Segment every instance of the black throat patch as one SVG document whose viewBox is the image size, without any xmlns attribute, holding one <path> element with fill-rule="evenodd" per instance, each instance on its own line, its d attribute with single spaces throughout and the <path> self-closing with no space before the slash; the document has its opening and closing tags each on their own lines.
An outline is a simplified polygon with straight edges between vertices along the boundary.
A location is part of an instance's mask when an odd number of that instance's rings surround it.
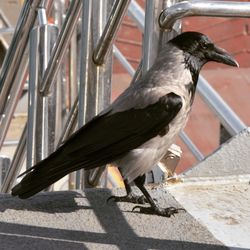
<svg viewBox="0 0 250 250">
<path fill-rule="evenodd" d="M 184 64 L 185 62 L 185 68 L 189 70 L 191 74 L 192 78 L 192 82 L 191 82 L 185 86 L 191 96 L 191 105 L 193 102 L 194 98 L 197 84 L 200 70 L 202 66 L 202 64 L 201 62 L 197 62 L 197 59 L 193 58 L 189 53 L 185 53 L 185 59 Z"/>
<path fill-rule="evenodd" d="M 193 84 L 196 86 L 197 84 L 198 79 L 200 70 L 202 66 L 202 64 L 201 62 L 197 62 L 197 59 L 192 56 L 188 53 L 184 53 L 184 56 L 185 60 L 184 58 L 185 68 L 186 68 L 191 72 Z"/>
</svg>

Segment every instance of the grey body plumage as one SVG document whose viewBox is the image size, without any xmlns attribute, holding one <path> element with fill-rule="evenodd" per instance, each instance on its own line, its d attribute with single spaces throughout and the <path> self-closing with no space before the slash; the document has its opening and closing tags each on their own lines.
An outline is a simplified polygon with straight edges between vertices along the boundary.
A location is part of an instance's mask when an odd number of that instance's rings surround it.
<svg viewBox="0 0 250 250">
<path fill-rule="evenodd" d="M 130 193 L 129 183 L 133 181 L 141 190 L 150 204 L 152 212 L 159 215 L 169 216 L 179 210 L 171 208 L 165 209 L 159 208 L 150 196 L 143 185 L 144 174 L 151 170 L 164 155 L 180 131 L 186 124 L 193 101 L 199 73 L 203 65 L 211 60 L 234 66 L 238 66 L 237 62 L 225 51 L 215 46 L 205 35 L 195 32 L 186 32 L 169 41 L 161 51 L 154 64 L 144 76 L 128 88 L 106 109 L 74 134 L 54 153 L 24 173 L 25 177 L 12 190 L 12 195 L 17 195 L 21 198 L 27 198 L 42 190 L 67 174 L 78 169 L 90 169 L 114 162 L 118 167 L 125 181 L 127 192 Z"/>
<path fill-rule="evenodd" d="M 130 182 L 134 180 L 137 177 L 150 171 L 165 154 L 177 135 L 185 125 L 190 111 L 194 93 L 189 91 L 189 84 L 193 85 L 191 72 L 186 66 L 184 62 L 185 56 L 183 52 L 170 43 L 163 50 L 161 54 L 157 59 L 155 63 L 149 71 L 137 82 L 132 87 L 132 92 L 129 87 L 124 93 L 110 108 L 114 107 L 113 112 L 122 111 L 128 107 L 128 102 L 131 106 L 138 108 L 143 108 L 150 104 L 155 103 L 160 97 L 172 92 L 182 98 L 182 107 L 176 116 L 167 126 L 167 133 L 164 135 L 159 135 L 146 142 L 139 147 L 129 152 L 121 159 L 117 161 L 117 165 L 122 173 L 123 177 Z M 165 55 L 171 55 L 168 57 Z"/>
</svg>

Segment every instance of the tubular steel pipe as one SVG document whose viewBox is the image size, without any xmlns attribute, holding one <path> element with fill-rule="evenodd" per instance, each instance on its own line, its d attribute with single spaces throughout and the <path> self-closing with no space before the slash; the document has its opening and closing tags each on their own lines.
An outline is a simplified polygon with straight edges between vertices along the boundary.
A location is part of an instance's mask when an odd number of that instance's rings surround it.
<svg viewBox="0 0 250 250">
<path fill-rule="evenodd" d="M 46 25 L 47 23 L 47 19 L 46 12 L 45 8 L 41 8 L 41 6 L 38 10 L 38 21 L 39 25 Z"/>
<path fill-rule="evenodd" d="M 90 52 L 91 46 L 90 42 L 91 38 L 91 23 L 92 5 L 92 1 L 84 1 L 82 16 L 81 44 L 80 71 L 80 76 L 79 97 L 79 108 L 78 123 L 78 127 L 80 127 L 84 125 L 86 121 L 86 109 L 87 97 L 88 91 L 87 93 L 89 78 L 90 57 L 91 58 Z"/>
<path fill-rule="evenodd" d="M 197 160 L 200 161 L 204 160 L 205 157 L 204 156 L 200 150 L 198 148 L 193 142 L 187 134 L 183 131 L 181 131 L 179 135 L 183 142 L 187 145 L 189 149 Z"/>
<path fill-rule="evenodd" d="M 222 98 L 205 79 L 201 76 L 200 75 L 199 80 L 197 86 L 197 91 L 201 97 L 202 99 L 208 106 L 218 117 L 221 123 L 231 135 L 235 135 L 247 127 L 241 120 L 237 115 L 228 105 Z"/>
<path fill-rule="evenodd" d="M 78 101 L 78 97 L 77 97 L 69 114 L 66 122 L 62 133 L 57 145 L 57 148 L 72 134 L 77 124 L 78 108 L 79 103 Z"/>
<path fill-rule="evenodd" d="M 81 54 L 80 82 L 79 97 L 79 107 L 78 126 L 80 127 L 90 120 L 94 116 L 106 107 L 110 103 L 111 89 L 111 62 L 112 58 L 110 53 L 108 57 L 104 56 L 105 60 L 105 64 L 101 66 L 94 64 L 91 56 L 93 55 L 93 48 L 96 48 L 96 44 L 100 41 L 100 37 L 105 33 L 105 24 L 107 24 L 108 15 L 111 9 L 111 1 L 106 0 L 102 1 L 94 0 L 96 1 L 84 1 L 83 15 L 82 20 L 84 24 L 82 27 Z M 92 171 L 77 171 L 76 187 L 79 188 L 90 187 L 88 177 Z M 99 168 L 98 172 L 104 168 Z M 96 17 L 91 19 L 94 15 Z M 109 52 L 107 49 L 105 53 Z M 111 45 L 110 43 L 107 48 Z M 114 10 L 114 5 L 112 9 Z"/>
<path fill-rule="evenodd" d="M 105 58 L 111 48 L 119 27 L 124 16 L 127 10 L 130 0 L 116 0 L 113 6 L 112 7 L 110 15 L 108 20 L 102 33 L 102 35 L 99 40 L 95 50 L 94 49 L 93 56 L 93 60 L 97 65 L 101 65 L 105 62 Z"/>
<path fill-rule="evenodd" d="M 160 27 L 167 30 L 171 30 L 176 20 L 189 16 L 193 16 L 228 17 L 250 17 L 250 3 L 246 2 L 242 2 L 220 1 L 202 1 L 184 1 L 176 4 L 168 8 L 163 10 L 159 18 L 159 23 Z"/>
<path fill-rule="evenodd" d="M 0 105 L 1 109 L 0 114 L 0 149 L 4 141 L 14 112 L 20 96 L 27 76 L 28 62 L 28 54 L 27 49 L 25 50 L 29 35 L 29 32 L 33 25 L 37 16 L 36 11 L 42 6 L 47 6 L 50 1 L 51 4 L 52 0 L 48 1 L 44 1 L 26 1 L 21 11 L 20 15 L 11 44 L 7 53 L 3 66 L 0 78 Z M 51 8 L 47 8 L 48 12 L 49 12 Z"/>
<path fill-rule="evenodd" d="M 2 186 L 1 188 L 1 192 L 5 193 L 9 193 L 19 173 L 20 173 L 23 162 L 24 162 L 27 143 L 26 136 L 27 138 L 27 122 L 24 128 L 22 135 L 20 139 L 14 155 L 10 166 L 8 170 Z"/>
<path fill-rule="evenodd" d="M 15 29 L 11 27 L 7 28 L 0 28 L 0 35 L 10 34 L 14 33 Z"/>
<path fill-rule="evenodd" d="M 19 69 L 17 73 L 16 77 L 11 87 L 6 105 L 4 106 L 3 113 L 0 117 L 0 150 L 3 144 L 10 125 L 13 114 L 17 105 L 23 89 L 23 87 L 26 81 L 27 76 L 28 62 L 28 56 L 27 49 L 23 55 L 23 61 L 22 59 L 20 66 L 19 64 Z"/>
<path fill-rule="evenodd" d="M 42 81 L 42 84 L 40 90 L 44 96 L 48 95 L 52 84 L 54 83 L 59 67 L 68 46 L 73 33 L 76 27 L 76 25 L 82 9 L 82 0 L 73 0 L 75 1 L 71 1 L 71 3 L 61 30 L 59 34 L 50 59 Z"/>
<path fill-rule="evenodd" d="M 145 15 L 144 11 L 140 6 L 135 0 L 131 0 L 131 2 L 128 7 L 128 14 L 135 22 L 140 31 L 142 31 L 143 33 L 144 29 Z"/>
<path fill-rule="evenodd" d="M 83 4 L 82 18 L 81 37 L 81 44 L 80 71 L 80 77 L 79 96 L 79 100 L 78 125 L 79 129 L 86 121 L 86 112 L 87 100 L 88 90 L 87 92 L 89 81 L 89 77 L 90 57 L 91 59 L 90 53 L 91 43 L 90 45 L 91 33 L 91 23 L 92 5 L 92 1 L 84 1 Z M 76 173 L 76 189 L 79 189 L 81 186 L 82 174 L 83 170 L 78 170 Z"/>
<path fill-rule="evenodd" d="M 68 117 L 62 132 L 57 144 L 56 148 L 57 148 L 73 133 L 75 129 L 77 124 L 78 108 L 79 103 L 78 101 L 78 97 L 77 97 L 68 115 Z M 69 185 L 69 189 L 71 190 L 76 188 L 76 174 L 75 172 L 68 174 L 69 182 L 68 180 Z"/>
<path fill-rule="evenodd" d="M 101 66 L 91 63 L 92 71 L 92 80 L 91 80 L 94 84 L 90 82 L 89 87 L 89 93 L 94 93 L 94 96 L 89 98 L 87 104 L 91 104 L 87 110 L 87 121 L 106 107 L 110 104 L 111 90 L 112 61 L 112 57 L 110 53 L 108 48 L 103 58 L 105 60 L 105 64 Z M 102 4 L 100 1 L 93 1 L 93 10 L 98 9 L 97 16 L 99 18 L 92 20 L 92 30 L 94 45 L 99 42 L 104 32 L 108 22 L 110 22 L 106 20 L 113 14 L 108 15 L 112 12 L 111 4 L 109 0 L 105 0 Z M 88 171 L 85 170 L 83 180 L 85 180 L 84 187 L 91 187 L 95 186 L 100 182 L 100 178 L 103 174 L 107 166 L 102 166 L 102 167 Z M 111 40 L 108 46 L 113 45 Z M 121 16 L 116 17 L 121 19 Z M 103 184 L 107 183 L 105 180 Z M 116 28 L 118 29 L 119 25 Z M 115 31 L 114 37 L 116 33 Z"/>
<path fill-rule="evenodd" d="M 132 66 L 126 59 L 118 48 L 114 45 L 113 48 L 113 52 L 115 56 L 124 67 L 127 71 L 129 74 L 129 75 L 133 76 L 135 72 L 134 68 Z"/>
<path fill-rule="evenodd" d="M 142 61 L 143 59 L 142 72 L 143 75 L 151 67 L 164 44 L 178 34 L 181 30 L 181 24 L 178 22 L 174 29 L 170 31 L 164 32 L 159 27 L 158 19 L 162 9 L 166 6 L 175 6 L 179 0 L 156 0 L 152 1 L 150 0 L 146 0 L 145 21 L 144 33 L 143 46 L 143 54 Z"/>
<path fill-rule="evenodd" d="M 163 0 L 157 0 L 153 1 L 149 0 L 146 0 L 145 15 L 144 33 L 143 40 L 143 49 L 142 62 L 143 60 L 142 69 L 143 76 L 152 65 L 156 58 L 158 53 L 158 49 L 160 41 L 159 40 L 160 34 L 160 30 L 158 29 L 158 25 L 159 24 L 154 21 L 157 20 L 158 13 L 160 8 L 163 4 Z"/>
<path fill-rule="evenodd" d="M 56 26 L 43 24 L 47 22 L 45 17 L 42 21 L 42 25 L 34 28 L 31 32 L 30 47 L 30 67 L 29 90 L 28 125 L 27 169 L 46 157 L 54 151 L 55 117 L 55 96 L 43 97 L 39 91 L 39 87 L 41 83 L 42 77 L 47 66 L 48 60 L 57 36 L 58 30 Z M 44 14 L 44 9 L 40 11 Z"/>
<path fill-rule="evenodd" d="M 4 60 L 0 76 L 0 115 L 3 114 L 4 109 L 7 104 L 12 85 L 20 67 L 21 61 L 23 57 L 28 40 L 29 34 L 30 29 L 32 28 L 37 16 L 37 9 L 40 4 L 43 0 L 26 0 L 22 8 L 13 37 L 11 43 Z"/>
<path fill-rule="evenodd" d="M 77 98 L 78 94 L 78 85 L 77 87 L 78 79 L 78 74 L 77 76 L 78 68 L 78 48 L 77 35 L 77 31 L 75 31 L 72 36 L 72 37 L 69 49 L 69 69 L 70 73 L 69 78 L 69 87 L 70 91 L 69 98 L 69 103 L 70 107 L 73 106 L 73 103 L 76 98 Z"/>
</svg>

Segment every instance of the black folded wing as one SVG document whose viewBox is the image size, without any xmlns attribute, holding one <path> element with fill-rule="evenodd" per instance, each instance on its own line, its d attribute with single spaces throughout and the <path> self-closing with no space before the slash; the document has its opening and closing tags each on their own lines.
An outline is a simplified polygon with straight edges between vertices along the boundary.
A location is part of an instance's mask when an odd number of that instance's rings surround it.
<svg viewBox="0 0 250 250">
<path fill-rule="evenodd" d="M 155 103 L 141 109 L 132 109 L 125 111 L 112 114 L 108 113 L 102 116 L 98 116 L 91 121 L 74 134 L 62 147 L 64 152 L 62 153 L 75 160 L 83 158 L 83 162 L 89 162 L 92 168 L 92 161 L 97 162 L 104 163 L 113 161 L 129 151 L 139 146 L 148 140 L 158 135 L 161 136 L 168 125 L 174 118 L 182 107 L 182 101 L 180 97 L 172 92 L 160 98 L 156 103 Z"/>
</svg>

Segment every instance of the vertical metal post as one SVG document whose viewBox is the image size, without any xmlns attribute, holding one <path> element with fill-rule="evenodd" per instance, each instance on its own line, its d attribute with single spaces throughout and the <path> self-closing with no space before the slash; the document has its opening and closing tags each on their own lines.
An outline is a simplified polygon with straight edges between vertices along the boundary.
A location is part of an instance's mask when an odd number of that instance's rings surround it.
<svg viewBox="0 0 250 250">
<path fill-rule="evenodd" d="M 57 144 L 59 139 L 61 135 L 63 125 L 63 106 L 64 108 L 63 102 L 64 98 L 63 97 L 64 94 L 62 89 L 64 84 L 64 75 L 62 71 L 62 67 L 59 67 L 57 75 L 55 79 L 56 79 L 56 112 L 55 133 L 55 145 Z M 54 10 L 53 15 L 55 24 L 58 28 L 60 31 L 62 28 L 64 12 L 64 1 L 55 1 L 53 6 Z M 52 56 L 51 54 L 50 60 L 52 60 Z"/>
<path fill-rule="evenodd" d="M 96 88 L 95 99 L 96 101 L 95 110 L 92 111 L 92 116 L 98 113 L 110 104 L 111 93 L 112 59 L 112 50 L 107 49 L 105 60 L 105 64 L 101 66 L 93 65 L 95 68 L 94 79 L 93 79 L 96 84 L 95 90 Z M 93 11 L 99 8 L 98 14 L 98 18 L 93 20 L 93 33 L 92 31 L 93 37 L 93 46 L 92 50 L 94 51 L 104 31 L 104 28 L 107 22 L 108 17 L 110 12 L 113 1 L 105 0 L 100 1 L 98 0 L 93 1 Z M 113 42 L 114 36 L 112 40 Z"/>
<path fill-rule="evenodd" d="M 28 119 L 28 137 L 27 160 L 27 167 L 30 167 L 47 156 L 54 150 L 55 116 L 55 99 L 53 95 L 48 97 L 43 97 L 39 90 L 41 83 L 42 77 L 47 66 L 48 60 L 57 36 L 59 30 L 54 25 L 42 24 L 31 31 L 30 48 L 30 63 L 29 96 Z M 38 11 L 42 14 L 43 10 Z"/>
<path fill-rule="evenodd" d="M 10 166 L 10 158 L 4 155 L 1 155 L 0 158 L 0 189 L 3 184 L 5 178 L 7 174 L 8 170 Z"/>
<path fill-rule="evenodd" d="M 144 33 L 143 46 L 143 58 L 142 75 L 151 67 L 155 60 L 162 46 L 170 39 L 180 31 L 180 22 L 177 23 L 173 31 L 169 32 L 162 32 L 159 26 L 158 20 L 161 12 L 163 8 L 169 7 L 174 4 L 180 1 L 176 0 L 154 0 L 156 1 L 146 0 L 145 21 Z"/>
<path fill-rule="evenodd" d="M 145 74 L 146 72 L 151 66 L 155 60 L 157 56 L 159 43 L 159 36 L 160 30 L 158 26 L 157 20 L 159 13 L 160 6 L 162 7 L 163 0 L 157 0 L 153 1 L 149 0 L 146 0 L 145 15 L 144 37 L 143 38 L 143 53 L 142 57 L 143 59 L 142 74 Z"/>
<path fill-rule="evenodd" d="M 80 75 L 79 98 L 79 105 L 78 122 L 78 126 L 81 127 L 86 121 L 86 110 L 87 96 L 88 92 L 87 92 L 89 81 L 89 69 L 91 61 L 91 53 L 90 49 L 91 45 L 91 23 L 92 5 L 92 1 L 84 1 L 83 4 L 82 18 L 81 39 L 81 47 L 80 70 Z M 81 180 L 82 170 L 78 170 L 76 174 L 76 189 L 79 189 L 81 185 Z"/>
<path fill-rule="evenodd" d="M 78 123 L 80 127 L 88 121 L 106 106 L 110 103 L 111 85 L 111 57 L 107 57 L 106 63 L 102 66 L 98 66 L 93 63 L 92 58 L 93 52 L 98 40 L 102 34 L 112 2 L 105 0 L 101 1 L 97 0 L 91 1 L 84 1 L 82 21 L 81 59 L 80 78 L 79 103 L 79 118 Z M 76 188 L 88 187 L 88 178 L 89 172 L 86 172 L 80 179 L 80 171 L 77 172 Z"/>
<path fill-rule="evenodd" d="M 70 98 L 70 107 L 72 107 L 75 99 L 77 98 L 78 93 L 78 89 L 77 82 L 78 84 L 77 71 L 77 64 L 78 60 L 77 53 L 78 53 L 77 48 L 78 50 L 77 43 L 77 31 L 75 31 L 72 36 L 72 37 L 69 49 L 69 65 L 70 69 L 69 70 L 70 74 L 69 79 L 69 84 L 70 94 L 69 92 Z"/>
</svg>

